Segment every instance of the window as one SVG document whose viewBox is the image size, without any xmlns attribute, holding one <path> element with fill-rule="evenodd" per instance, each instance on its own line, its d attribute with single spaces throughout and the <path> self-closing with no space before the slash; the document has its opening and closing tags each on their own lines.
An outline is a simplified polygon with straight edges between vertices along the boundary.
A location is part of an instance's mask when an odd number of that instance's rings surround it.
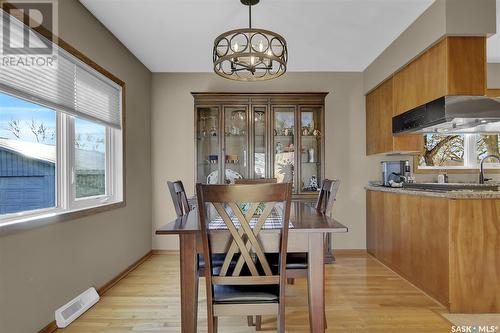
<svg viewBox="0 0 500 333">
<path fill-rule="evenodd" d="M 77 199 L 88 197 L 106 195 L 106 129 L 104 126 L 80 119 L 75 119 L 75 159 L 74 163 L 75 167 L 75 190 Z"/>
<path fill-rule="evenodd" d="M 57 54 L 57 66 L 48 68 L 26 67 L 2 67 L 0 71 L 0 226 L 38 217 L 75 211 L 123 201 L 122 143 L 121 114 L 122 86 L 105 76 L 64 50 L 55 46 Z M 0 10 L 0 18 L 5 19 L 5 13 Z"/>
<path fill-rule="evenodd" d="M 499 155 L 499 134 L 458 134 L 452 135 L 430 134 L 424 134 L 424 153 L 419 156 L 418 165 L 418 169 L 475 169 L 479 168 L 481 159 L 490 154 Z M 495 159 L 489 159 L 485 161 L 485 168 L 500 168 L 500 166 Z"/>
<path fill-rule="evenodd" d="M 0 215 L 19 212 L 28 210 L 43 209 L 56 206 L 56 179 L 57 113 L 50 109 L 4 94 L 0 94 Z"/>
</svg>

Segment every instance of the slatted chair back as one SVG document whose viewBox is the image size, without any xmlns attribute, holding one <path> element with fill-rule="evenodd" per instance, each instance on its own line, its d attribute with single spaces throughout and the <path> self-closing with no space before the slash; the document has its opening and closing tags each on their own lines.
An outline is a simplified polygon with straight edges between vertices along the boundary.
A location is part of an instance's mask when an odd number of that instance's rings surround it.
<svg viewBox="0 0 500 333">
<path fill-rule="evenodd" d="M 225 285 L 243 285 L 272 284 L 284 286 L 286 279 L 285 270 L 292 187 L 288 182 L 279 184 L 229 185 L 211 185 L 197 184 L 198 207 L 204 254 L 206 263 L 205 276 L 207 280 L 207 290 L 216 284 Z M 280 242 L 279 251 L 280 263 L 277 271 L 272 271 L 258 237 L 267 219 L 275 208 L 280 211 Z M 214 274 L 210 260 L 212 253 L 209 234 L 209 223 L 215 218 L 221 218 L 231 235 L 224 262 L 220 270 Z M 209 291 L 206 298 L 212 299 Z M 247 273 L 241 274 L 245 267 Z M 247 208 L 246 213 L 242 208 L 243 206 Z M 237 255 L 237 261 L 232 259 Z M 259 207 L 260 214 L 256 214 Z M 215 210 L 217 214 L 209 212 Z M 285 288 L 280 288 L 280 292 Z"/>
<path fill-rule="evenodd" d="M 317 201 L 316 205 L 316 209 L 323 214 L 330 215 L 333 207 L 340 184 L 340 180 L 332 180 L 324 179 Z"/>
<path fill-rule="evenodd" d="M 235 184 L 249 184 L 247 185 L 256 184 L 276 183 L 277 183 L 277 178 L 261 178 L 259 179 L 237 179 L 235 180 Z"/>
<path fill-rule="evenodd" d="M 178 181 L 172 182 L 168 181 L 167 183 L 172 199 L 177 216 L 180 217 L 186 214 L 191 210 L 188 202 L 187 197 L 182 181 Z"/>
</svg>

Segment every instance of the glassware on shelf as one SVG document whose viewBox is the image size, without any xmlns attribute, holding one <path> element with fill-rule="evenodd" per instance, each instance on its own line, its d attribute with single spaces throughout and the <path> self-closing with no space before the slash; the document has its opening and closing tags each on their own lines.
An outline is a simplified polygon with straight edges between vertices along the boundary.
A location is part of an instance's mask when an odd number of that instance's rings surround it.
<svg viewBox="0 0 500 333">
<path fill-rule="evenodd" d="M 299 176 L 302 192 L 316 192 L 321 181 L 320 177 L 321 173 L 321 151 L 321 133 L 319 129 L 321 126 L 321 116 L 322 108 L 313 106 L 309 107 L 303 107 L 299 108 L 300 114 L 301 141 L 300 168 L 300 174 Z"/>
<path fill-rule="evenodd" d="M 246 111 L 244 110 L 236 110 L 232 112 L 231 117 L 231 121 L 232 125 L 230 129 L 229 134 L 237 136 L 240 135 L 245 135 L 246 133 L 245 129 L 246 127 Z"/>
<path fill-rule="evenodd" d="M 210 136 L 217 136 L 217 131 L 218 133 L 217 127 L 217 123 L 218 117 L 216 116 L 211 116 L 209 117 L 211 124 L 211 128 L 210 126 L 209 132 Z"/>
<path fill-rule="evenodd" d="M 206 121 L 207 117 L 203 115 L 201 116 L 200 117 L 200 121 L 199 132 L 201 137 L 205 137 L 207 134 L 206 125 Z"/>
<path fill-rule="evenodd" d="M 220 150 L 217 135 L 218 135 L 219 113 L 219 109 L 216 107 L 198 107 L 197 110 L 199 130 L 198 128 L 197 155 L 197 181 L 203 183 L 207 181 L 207 176 L 213 171 L 218 169 L 220 164 L 219 162 Z"/>
<path fill-rule="evenodd" d="M 264 122 L 265 118 L 265 112 L 263 111 L 255 111 L 255 117 L 254 119 L 256 123 L 259 123 Z"/>
<path fill-rule="evenodd" d="M 295 169 L 295 140 L 294 136 L 295 120 L 295 107 L 274 107 L 274 124 L 275 146 L 274 169 L 274 176 L 278 182 L 293 182 Z"/>
<path fill-rule="evenodd" d="M 234 173 L 244 178 L 248 177 L 250 170 L 248 170 L 247 155 L 249 143 L 246 135 L 248 124 L 248 109 L 240 106 L 226 106 L 224 109 L 224 120 L 225 124 L 224 133 L 224 147 L 225 151 L 224 160 L 224 168 L 226 173 Z"/>
<path fill-rule="evenodd" d="M 267 139 L 266 128 L 266 114 L 267 108 L 264 106 L 253 106 L 253 115 L 254 123 L 253 132 L 254 154 L 253 158 L 254 166 L 254 177 L 258 179 L 259 178 L 266 178 L 266 163 L 267 159 L 266 146 Z"/>
</svg>

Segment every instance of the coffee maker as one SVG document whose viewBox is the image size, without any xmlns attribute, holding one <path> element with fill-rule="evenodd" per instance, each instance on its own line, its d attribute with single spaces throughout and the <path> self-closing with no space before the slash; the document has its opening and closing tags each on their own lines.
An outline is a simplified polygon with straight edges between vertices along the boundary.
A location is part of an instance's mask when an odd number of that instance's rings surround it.
<svg viewBox="0 0 500 333">
<path fill-rule="evenodd" d="M 381 162 L 382 170 L 382 182 L 383 186 L 391 187 L 391 180 L 393 184 L 394 183 L 400 183 L 407 182 L 411 175 L 411 171 L 410 164 L 408 160 L 402 161 L 385 161 Z"/>
</svg>

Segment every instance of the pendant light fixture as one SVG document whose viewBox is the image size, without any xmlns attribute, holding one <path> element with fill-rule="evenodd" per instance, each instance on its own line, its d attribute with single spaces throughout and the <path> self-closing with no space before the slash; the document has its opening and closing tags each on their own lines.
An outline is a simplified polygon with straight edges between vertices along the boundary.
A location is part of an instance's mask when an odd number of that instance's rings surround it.
<svg viewBox="0 0 500 333">
<path fill-rule="evenodd" d="M 228 31 L 222 34 L 215 39 L 213 51 L 213 58 L 214 72 L 222 77 L 233 80 L 240 81 L 260 81 L 273 79 L 282 75 L 286 72 L 287 64 L 287 47 L 286 40 L 280 35 L 274 32 L 266 30 L 252 28 L 252 6 L 258 4 L 260 0 L 241 0 L 241 3 L 249 8 L 249 27 Z"/>
</svg>

